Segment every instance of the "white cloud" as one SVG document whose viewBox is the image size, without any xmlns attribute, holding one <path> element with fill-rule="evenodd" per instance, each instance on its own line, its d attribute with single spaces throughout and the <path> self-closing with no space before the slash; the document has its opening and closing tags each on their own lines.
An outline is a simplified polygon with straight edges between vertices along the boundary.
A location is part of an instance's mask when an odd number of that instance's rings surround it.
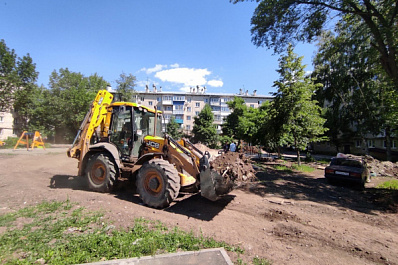
<svg viewBox="0 0 398 265">
<path fill-rule="evenodd" d="M 220 80 L 210 80 L 206 83 L 210 86 L 215 87 L 221 87 L 223 86 L 223 82 Z"/>
<path fill-rule="evenodd" d="M 155 67 L 151 68 L 141 68 L 140 71 L 142 71 L 146 72 L 147 75 L 151 74 L 155 72 L 161 71 L 162 69 L 167 68 L 167 65 L 156 64 Z"/>
<path fill-rule="evenodd" d="M 197 85 L 202 86 L 207 83 L 206 77 L 212 73 L 206 69 L 181 68 L 175 68 L 173 69 L 163 70 L 156 73 L 155 76 L 164 82 L 165 81 L 174 83 L 181 84 L 188 87 Z"/>
<path fill-rule="evenodd" d="M 179 90 L 183 92 L 190 92 L 190 88 L 191 87 L 185 86 L 179 89 Z"/>
<path fill-rule="evenodd" d="M 170 65 L 171 68 L 179 68 L 179 64 L 177 63 Z"/>
</svg>

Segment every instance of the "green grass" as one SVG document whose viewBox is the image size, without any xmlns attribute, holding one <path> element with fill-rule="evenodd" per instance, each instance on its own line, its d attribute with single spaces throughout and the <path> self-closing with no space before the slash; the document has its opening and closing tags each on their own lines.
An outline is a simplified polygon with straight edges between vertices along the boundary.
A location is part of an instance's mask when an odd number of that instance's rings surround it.
<svg viewBox="0 0 398 265">
<path fill-rule="evenodd" d="M 293 173 L 293 170 L 295 170 L 303 172 L 313 172 L 314 170 L 314 168 L 303 164 L 300 166 L 299 166 L 296 164 L 295 164 L 290 167 L 283 165 L 274 165 L 273 168 L 279 171 L 282 171 L 286 173 Z"/>
<path fill-rule="evenodd" d="M 318 159 L 320 160 L 316 160 L 316 162 L 321 164 L 324 165 L 330 165 L 328 164 L 332 161 L 329 159 Z"/>
<path fill-rule="evenodd" d="M 128 229 L 118 229 L 104 221 L 102 214 L 97 212 L 88 212 L 83 208 L 66 201 L 64 202 L 44 202 L 36 206 L 24 208 L 16 212 L 0 216 L 0 226 L 6 227 L 6 231 L 0 234 L 0 264 L 33 264 L 39 260 L 44 260 L 46 264 L 70 264 L 83 263 L 124 258 L 136 257 L 181 251 L 189 251 L 210 248 L 223 247 L 227 250 L 239 253 L 243 253 L 242 249 L 236 246 L 232 246 L 224 242 L 218 242 L 211 238 L 189 232 L 182 231 L 177 227 L 171 229 L 159 222 L 151 221 L 140 218 L 135 219 L 133 227 Z M 24 224 L 17 227 L 15 223 Z"/>
<path fill-rule="evenodd" d="M 308 166 L 304 164 L 300 165 L 302 166 L 294 165 L 291 167 L 294 168 L 296 170 L 303 172 L 313 172 L 314 170 L 314 168 L 310 166 Z"/>
<path fill-rule="evenodd" d="M 273 165 L 273 169 L 274 168 L 279 171 L 282 171 L 286 173 L 293 173 L 293 170 L 288 167 L 284 165 Z"/>
<path fill-rule="evenodd" d="M 398 190 L 398 180 L 394 179 L 392 180 L 390 180 L 382 183 L 376 186 L 376 188 L 383 189 Z"/>
</svg>

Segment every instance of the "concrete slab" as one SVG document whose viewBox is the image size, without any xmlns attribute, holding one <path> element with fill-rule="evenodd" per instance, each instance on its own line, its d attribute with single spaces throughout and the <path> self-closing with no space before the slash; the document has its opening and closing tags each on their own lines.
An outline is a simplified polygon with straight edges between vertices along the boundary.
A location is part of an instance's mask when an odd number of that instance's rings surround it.
<svg viewBox="0 0 398 265">
<path fill-rule="evenodd" d="M 201 264 L 224 265 L 234 265 L 231 261 L 224 248 L 215 248 L 213 249 L 208 249 L 197 251 L 192 251 L 166 254 L 136 258 L 114 260 L 104 261 L 92 263 L 87 264 L 94 265 L 159 265 L 186 265 L 193 264 L 191 265 Z"/>
</svg>

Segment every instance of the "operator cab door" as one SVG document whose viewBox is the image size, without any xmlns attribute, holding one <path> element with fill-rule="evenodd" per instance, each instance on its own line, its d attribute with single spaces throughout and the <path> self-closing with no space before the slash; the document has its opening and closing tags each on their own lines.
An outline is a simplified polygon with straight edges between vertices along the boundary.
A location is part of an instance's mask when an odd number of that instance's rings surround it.
<svg viewBox="0 0 398 265">
<path fill-rule="evenodd" d="M 148 135 L 163 136 L 162 131 L 161 117 L 159 116 L 156 120 L 154 113 L 149 111 L 145 108 L 135 107 L 133 113 L 135 129 L 135 139 L 131 154 L 132 157 L 139 157 L 144 137 Z M 156 132 L 154 132 L 155 128 L 155 120 L 157 121 Z"/>
<path fill-rule="evenodd" d="M 121 106 L 119 107 L 114 107 L 113 112 L 111 124 L 111 128 L 110 141 L 117 146 L 123 160 L 129 159 L 132 150 L 134 145 L 134 131 L 132 122 L 132 107 L 128 106 Z"/>
</svg>

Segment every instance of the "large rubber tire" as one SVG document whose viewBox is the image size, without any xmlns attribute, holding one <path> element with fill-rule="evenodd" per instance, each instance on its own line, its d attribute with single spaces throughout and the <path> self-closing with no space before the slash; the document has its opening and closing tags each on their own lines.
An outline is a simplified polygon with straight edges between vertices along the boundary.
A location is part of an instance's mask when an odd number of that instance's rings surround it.
<svg viewBox="0 0 398 265">
<path fill-rule="evenodd" d="M 136 186 L 138 192 L 144 204 L 154 208 L 163 208 L 168 207 L 173 200 L 178 196 L 180 188 L 180 178 L 177 171 L 174 166 L 165 160 L 159 159 L 154 159 L 144 163 L 137 175 Z"/>
<path fill-rule="evenodd" d="M 89 158 L 86 169 L 86 176 L 88 184 L 89 189 L 94 191 L 101 192 L 107 192 L 111 191 L 115 183 L 116 179 L 116 168 L 115 163 L 111 157 L 106 154 L 102 153 L 95 153 Z"/>
</svg>

